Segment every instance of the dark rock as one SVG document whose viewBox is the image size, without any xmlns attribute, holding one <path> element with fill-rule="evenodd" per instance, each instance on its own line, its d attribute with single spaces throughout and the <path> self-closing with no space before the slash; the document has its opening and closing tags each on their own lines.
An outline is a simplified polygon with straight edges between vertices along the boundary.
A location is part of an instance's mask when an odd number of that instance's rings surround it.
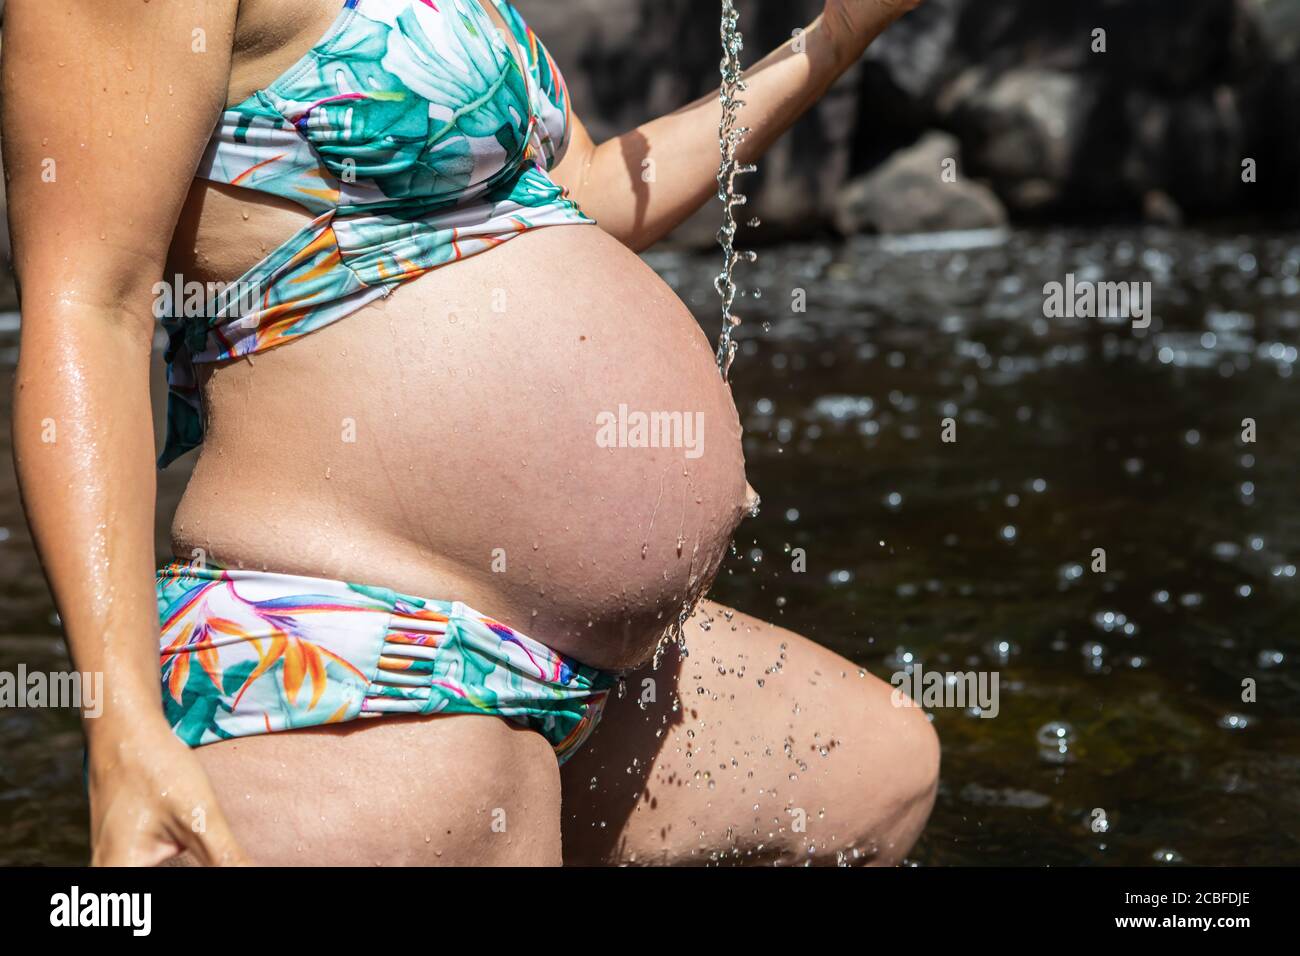
<svg viewBox="0 0 1300 956">
<path fill-rule="evenodd" d="M 954 137 L 941 133 L 930 133 L 914 145 L 897 153 L 876 169 L 851 182 L 841 190 L 835 216 L 836 227 L 843 233 L 874 232 L 890 234 L 990 228 L 1006 225 L 1006 212 L 996 196 L 985 186 L 967 179 L 960 173 L 960 145 Z M 957 174 L 954 181 L 944 177 L 946 163 Z"/>
<path fill-rule="evenodd" d="M 1191 216 L 1277 213 L 1297 208 L 1296 182 L 1277 177 L 1265 188 L 1242 183 L 1241 164 L 1248 157 L 1275 171 L 1292 168 L 1300 158 L 1300 125 L 1294 92 L 1300 80 L 1296 64 L 1279 53 L 1286 41 L 1270 37 L 1261 18 L 1266 7 L 1275 18 L 1289 8 L 1300 25 L 1300 0 L 1123 0 L 1034 5 L 967 0 L 960 12 L 958 58 L 970 62 L 936 97 L 937 121 L 960 135 L 971 173 L 987 177 L 1015 215 L 1041 217 L 1142 215 L 1154 190 Z M 1105 53 L 1093 48 L 1095 29 L 1104 29 Z"/>
<path fill-rule="evenodd" d="M 1170 227 L 1177 227 L 1183 224 L 1183 216 L 1182 212 L 1172 198 L 1161 190 L 1154 189 L 1147 192 L 1144 198 L 1143 207 L 1143 219 L 1150 224 Z"/>
<path fill-rule="evenodd" d="M 982 68 L 973 68 L 958 79 L 953 95 L 959 104 L 948 114 L 948 122 L 960 133 L 968 170 L 973 175 L 987 178 L 1013 211 L 1030 214 L 1064 202 L 1075 177 L 1075 158 L 1083 151 L 1097 94 L 1076 74 L 1040 68 L 1016 68 L 990 79 Z"/>
</svg>

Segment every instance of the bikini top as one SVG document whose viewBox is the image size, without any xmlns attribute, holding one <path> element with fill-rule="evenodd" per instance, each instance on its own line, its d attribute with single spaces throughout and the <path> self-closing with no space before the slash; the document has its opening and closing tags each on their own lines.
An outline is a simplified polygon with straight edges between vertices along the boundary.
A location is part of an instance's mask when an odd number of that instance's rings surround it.
<svg viewBox="0 0 1300 956">
<path fill-rule="evenodd" d="M 222 114 L 195 176 L 296 201 L 315 217 L 236 282 L 195 296 L 162 294 L 158 311 L 168 335 L 168 424 L 160 468 L 202 442 L 203 418 L 195 365 L 260 352 L 330 324 L 433 268 L 482 252 L 534 227 L 591 222 L 548 176 L 567 146 L 569 106 L 567 89 L 554 61 L 508 0 L 493 0 L 510 30 L 520 59 L 477 0 L 348 0 L 325 36 L 278 80 Z"/>
</svg>

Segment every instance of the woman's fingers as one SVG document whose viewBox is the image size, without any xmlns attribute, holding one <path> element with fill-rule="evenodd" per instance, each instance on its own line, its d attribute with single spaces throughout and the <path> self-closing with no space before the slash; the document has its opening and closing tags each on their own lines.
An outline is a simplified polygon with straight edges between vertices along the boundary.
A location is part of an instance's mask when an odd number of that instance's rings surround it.
<svg viewBox="0 0 1300 956">
<path fill-rule="evenodd" d="M 104 823 L 93 847 L 91 865 L 97 867 L 150 867 L 159 865 L 188 851 L 201 866 L 236 866 L 252 865 L 217 806 L 214 797 L 210 796 L 205 800 L 194 801 L 191 805 L 200 809 L 190 812 L 181 804 L 162 805 L 147 811 L 133 821 L 129 814 L 112 814 Z"/>
<path fill-rule="evenodd" d="M 132 828 L 120 822 L 115 822 L 105 827 L 93 849 L 91 863 L 92 867 L 143 867 L 154 866 L 175 855 L 179 851 L 172 841 L 166 839 L 160 825 Z M 149 833 L 154 828 L 160 832 Z"/>
<path fill-rule="evenodd" d="M 107 832 L 93 851 L 91 865 L 95 867 L 153 867 L 172 859 L 187 851 L 203 866 L 248 866 L 252 864 L 224 820 L 217 818 L 203 833 L 185 829 L 185 838 L 178 840 L 168 838 L 163 831 L 155 835 L 138 834 L 136 839 L 127 839 Z"/>
</svg>

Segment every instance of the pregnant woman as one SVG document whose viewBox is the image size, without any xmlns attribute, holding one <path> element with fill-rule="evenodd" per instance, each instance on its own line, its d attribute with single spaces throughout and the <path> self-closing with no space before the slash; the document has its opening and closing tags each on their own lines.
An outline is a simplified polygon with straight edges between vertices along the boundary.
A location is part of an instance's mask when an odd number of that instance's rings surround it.
<svg viewBox="0 0 1300 956">
<path fill-rule="evenodd" d="M 938 746 L 923 713 L 890 700 L 891 688 L 806 639 L 702 599 L 738 524 L 755 500 L 744 476 L 738 417 L 707 340 L 676 296 L 636 255 L 701 206 L 713 193 L 720 109 L 714 96 L 598 145 L 572 111 L 558 65 L 506 0 L 20 0 L 7 7 L 3 71 L 3 140 L 23 323 L 13 436 L 25 504 L 77 669 L 104 673 L 107 704 L 86 726 L 93 863 L 484 864 L 898 861 L 916 839 L 934 800 Z M 747 159 L 756 158 L 915 0 L 828 0 L 822 17 L 750 72 Z M 171 526 L 174 562 L 154 572 L 155 459 L 148 384 L 155 318 L 166 328 L 169 394 L 162 466 L 198 448 L 194 472 Z M 601 423 L 629 411 L 700 427 L 687 441 L 602 440 Z M 649 663 L 665 636 L 684 640 L 689 658 L 670 648 L 657 668 Z"/>
</svg>

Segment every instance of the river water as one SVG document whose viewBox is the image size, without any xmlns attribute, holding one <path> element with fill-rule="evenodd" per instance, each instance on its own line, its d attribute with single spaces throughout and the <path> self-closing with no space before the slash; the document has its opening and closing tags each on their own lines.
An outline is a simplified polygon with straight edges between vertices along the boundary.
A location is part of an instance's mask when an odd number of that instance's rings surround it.
<svg viewBox="0 0 1300 956">
<path fill-rule="evenodd" d="M 909 667 L 999 675 L 998 714 L 988 719 L 959 706 L 932 711 L 943 745 L 943 781 L 932 823 L 912 857 L 920 864 L 1293 863 L 1300 861 L 1300 626 L 1296 621 L 1300 543 L 1300 408 L 1294 380 L 1300 342 L 1300 236 L 1130 230 L 960 235 L 937 239 L 772 246 L 741 277 L 744 323 L 731 379 L 745 428 L 750 480 L 763 496 L 762 514 L 743 525 L 714 597 L 809 635 L 885 678 Z M 67 711 L 0 709 L 0 863 L 85 861 L 86 839 L 77 720 Z M 0 464 L 0 670 L 65 668 L 67 659 L 22 519 L 6 448 Z M 1151 329 L 1135 330 L 1128 321 L 1045 317 L 1043 287 L 1070 274 L 1083 281 L 1150 281 L 1154 306 Z M 691 306 L 710 338 L 717 329 L 716 255 L 659 252 L 646 256 Z M 159 544 L 185 475 L 177 466 L 163 477 Z M 0 365 L 12 370 L 17 320 L 0 316 Z M 1254 419 L 1256 442 L 1242 441 L 1242 419 Z M 955 442 L 941 441 L 943 419 L 955 423 Z M 1105 549 L 1106 571 L 1093 571 L 1095 549 Z M 1243 681 L 1253 681 L 1254 700 L 1243 701 Z"/>
</svg>

